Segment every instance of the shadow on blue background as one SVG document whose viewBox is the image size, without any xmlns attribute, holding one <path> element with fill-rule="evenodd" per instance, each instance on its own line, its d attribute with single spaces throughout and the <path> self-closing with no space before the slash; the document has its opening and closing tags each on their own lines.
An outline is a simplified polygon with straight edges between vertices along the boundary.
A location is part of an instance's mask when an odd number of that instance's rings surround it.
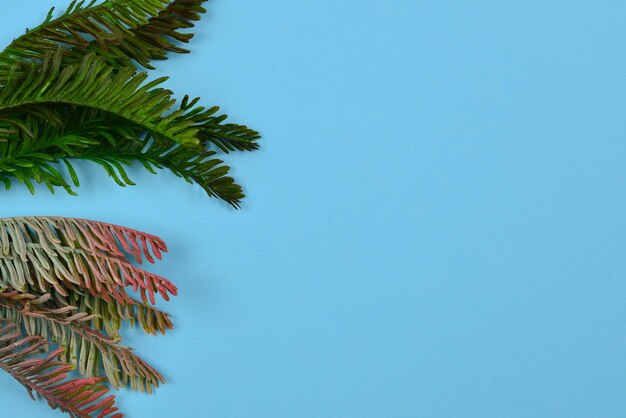
<svg viewBox="0 0 626 418">
<path fill-rule="evenodd" d="M 154 269 L 179 284 L 181 294 L 165 308 L 174 314 L 177 331 L 151 339 L 130 331 L 127 341 L 168 376 L 170 383 L 151 396 L 121 392 L 120 403 L 130 417 L 303 418 L 621 418 L 626 416 L 626 341 L 624 333 L 626 277 L 626 83 L 626 3 L 615 1 L 341 1 L 212 1 L 192 47 L 194 52 L 160 64 L 158 73 L 173 76 L 167 85 L 177 92 L 203 96 L 205 105 L 219 104 L 237 122 L 247 123 L 264 133 L 262 152 L 228 157 L 250 196 L 238 213 L 169 175 L 154 176 L 133 169 L 138 186 L 121 190 L 98 167 L 79 165 L 84 179 L 79 198 L 41 192 L 33 199 L 24 188 L 0 193 L 0 216 L 43 214 L 85 217 L 126 225 L 158 234 L 168 242 L 172 252 Z M 1 40 L 5 45 L 22 30 L 42 20 L 52 0 L 23 0 L 3 7 Z M 24 417 L 54 416 L 43 403 L 32 403 L 9 377 L 0 376 L 0 401 L 5 411 Z"/>
</svg>

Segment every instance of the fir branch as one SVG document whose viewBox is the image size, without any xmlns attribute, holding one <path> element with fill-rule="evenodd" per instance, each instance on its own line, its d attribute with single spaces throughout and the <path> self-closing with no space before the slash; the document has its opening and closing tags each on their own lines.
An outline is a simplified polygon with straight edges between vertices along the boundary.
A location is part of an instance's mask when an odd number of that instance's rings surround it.
<svg viewBox="0 0 626 418">
<path fill-rule="evenodd" d="M 79 248 L 95 253 L 102 253 L 109 256 L 121 258 L 125 257 L 124 251 L 130 254 L 140 264 L 145 260 L 153 263 L 155 258 L 161 260 L 163 252 L 167 252 L 167 246 L 161 239 L 153 235 L 108 223 L 76 218 L 50 217 L 16 217 L 12 218 L 0 218 L 0 255 L 9 255 L 12 249 L 23 259 L 27 259 L 27 244 L 36 242 L 49 249 L 68 247 Z"/>
<path fill-rule="evenodd" d="M 92 317 L 84 312 L 77 312 L 77 307 L 69 306 L 53 309 L 41 306 L 37 301 L 47 295 L 39 296 L 13 291 L 0 292 L 0 316 L 24 327 L 28 336 L 34 335 L 50 339 L 64 348 L 63 360 L 77 367 L 80 375 L 97 378 L 100 374 L 100 367 L 104 366 L 105 375 L 115 389 L 128 386 L 135 390 L 151 393 L 154 388 L 165 382 L 163 376 L 151 366 L 134 354 L 131 349 L 122 345 L 117 341 L 91 328 L 88 324 Z"/>
<path fill-rule="evenodd" d="M 155 303 L 155 294 L 160 294 L 164 299 L 169 300 L 169 294 L 177 295 L 177 288 L 166 279 L 133 266 L 126 260 L 117 242 L 140 263 L 144 258 L 154 263 L 153 255 L 159 259 L 166 248 L 163 242 L 157 238 L 137 231 L 92 221 L 60 218 L 32 217 L 0 219 L 0 235 L 2 242 L 0 257 L 0 285 L 25 292 L 31 289 L 44 293 L 52 289 L 64 296 L 68 295 L 66 288 L 76 286 L 110 302 L 115 299 L 119 304 L 134 303 L 123 288 L 130 287 L 139 291 L 144 302 Z"/>
<path fill-rule="evenodd" d="M 174 0 L 163 9 L 157 15 L 150 18 L 146 24 L 130 27 L 128 31 L 122 33 L 110 42 L 105 45 L 93 40 L 84 48 L 73 48 L 68 51 L 66 61 L 71 62 L 79 61 L 81 56 L 88 52 L 93 52 L 103 57 L 109 65 L 120 68 L 132 65 L 134 61 L 148 69 L 154 69 L 151 60 L 166 60 L 168 52 L 185 54 L 191 52 L 187 49 L 180 47 L 178 43 L 187 43 L 193 38 L 194 34 L 180 31 L 180 29 L 189 29 L 194 27 L 194 21 L 200 20 L 200 16 L 207 11 L 201 6 L 207 0 Z"/>
<path fill-rule="evenodd" d="M 115 396 L 106 396 L 109 390 L 101 385 L 105 378 L 94 378 L 68 379 L 68 375 L 74 367 L 58 359 L 63 352 L 62 348 L 55 350 L 46 357 L 38 357 L 49 343 L 42 338 L 37 336 L 22 337 L 19 325 L 10 322 L 5 319 L 0 319 L 0 368 L 12 376 L 25 387 L 33 400 L 35 394 L 44 398 L 53 409 L 57 408 L 75 418 L 88 418 L 95 414 L 102 418 L 123 418 L 123 414 L 116 412 L 120 409 L 114 406 Z"/>
<path fill-rule="evenodd" d="M 4 181 L 7 188 L 11 188 L 11 176 L 24 184 L 34 193 L 33 183 L 44 183 L 53 193 L 56 187 L 62 187 L 70 193 L 74 194 L 72 185 L 60 172 L 56 163 L 63 161 L 68 169 L 74 187 L 80 184 L 71 160 L 80 159 L 94 162 L 102 166 L 113 180 L 121 186 L 135 185 L 125 168 L 136 161 L 152 173 L 162 169 L 167 169 L 188 182 L 199 184 L 209 196 L 218 197 L 236 207 L 244 196 L 241 187 L 228 175 L 229 169 L 221 160 L 215 157 L 215 152 L 199 148 L 193 149 L 174 144 L 161 137 L 149 135 L 139 126 L 126 122 L 122 119 L 100 111 L 58 107 L 49 109 L 52 115 L 44 120 L 38 117 L 25 117 L 25 128 L 30 134 L 23 131 L 16 136 L 0 143 L 0 180 Z M 228 137 L 235 146 L 240 143 L 255 147 L 254 138 L 259 134 L 239 125 L 224 125 L 220 123 L 225 117 L 214 117 L 217 107 L 205 111 L 192 111 L 187 120 L 204 133 L 234 130 L 237 134 Z M 181 108 L 183 112 L 190 107 L 185 97 Z M 225 135 L 215 135 L 216 140 L 225 143 Z"/>
<path fill-rule="evenodd" d="M 205 11 L 200 5 L 206 0 L 125 0 L 108 0 L 96 6 L 94 1 L 78 1 L 74 0 L 61 16 L 53 18 L 54 7 L 43 23 L 16 39 L 0 53 L 0 84 L 6 82 L 11 68 L 16 64 L 20 65 L 16 72 L 24 72 L 23 63 L 41 60 L 47 52 L 54 51 L 63 45 L 69 62 L 75 62 L 88 52 L 94 52 L 104 57 L 110 64 L 120 67 L 126 67 L 133 59 L 147 68 L 152 68 L 149 63 L 149 59 L 165 59 L 165 52 L 188 52 L 172 42 L 188 42 L 192 35 L 178 32 L 194 26 L 191 22 L 199 19 L 199 15 Z"/>
<path fill-rule="evenodd" d="M 25 252 L 19 255 L 12 251 L 0 257 L 0 285 L 9 286 L 21 291 L 36 289 L 41 292 L 47 292 L 52 288 L 61 294 L 67 296 L 67 288 L 71 288 L 75 285 L 88 291 L 95 296 L 99 295 L 109 304 L 114 298 L 120 304 L 134 303 L 124 288 L 132 287 L 134 291 L 139 291 L 143 301 L 155 304 L 155 294 L 159 294 L 167 301 L 170 293 L 175 295 L 177 291 L 173 284 L 161 277 L 133 266 L 129 262 L 119 258 L 67 247 L 56 246 L 52 248 L 47 248 L 39 244 L 27 243 Z"/>
<path fill-rule="evenodd" d="M 94 54 L 87 54 L 79 66 L 61 64 L 62 53 L 47 54 L 40 66 L 32 63 L 30 73 L 24 78 L 10 77 L 7 85 L 0 89 L 0 118 L 7 120 L 23 113 L 33 113 L 32 109 L 41 110 L 43 104 L 62 104 L 94 109 L 109 113 L 141 126 L 147 131 L 183 145 L 190 146 L 199 145 L 198 131 L 190 121 L 180 120 L 185 111 L 181 110 L 168 114 L 175 102 L 169 90 L 157 87 L 167 78 L 160 78 L 144 84 L 147 77 L 146 73 L 135 74 L 134 68 L 127 67 L 112 75 L 112 68 Z M 193 108 L 186 112 L 194 112 Z"/>
<path fill-rule="evenodd" d="M 145 333 L 152 335 L 159 333 L 164 334 L 169 330 L 174 328 L 169 314 L 158 309 L 151 305 L 138 301 L 132 297 L 125 303 L 120 303 L 115 300 L 108 302 L 103 298 L 93 295 L 89 292 L 81 289 L 74 289 L 72 293 L 66 297 L 54 292 L 50 292 L 55 300 L 57 305 L 62 306 L 74 305 L 82 312 L 85 312 L 93 316 L 92 325 L 94 329 L 104 332 L 111 337 L 117 340 L 121 339 L 119 332 L 122 322 L 127 321 L 131 327 L 139 324 Z"/>
<path fill-rule="evenodd" d="M 194 125 L 198 130 L 198 137 L 204 146 L 211 144 L 215 145 L 222 151 L 226 153 L 233 151 L 254 151 L 259 149 L 258 140 L 261 138 L 259 132 L 249 128 L 247 126 L 223 122 L 228 118 L 228 115 L 216 115 L 220 108 L 216 106 L 206 109 L 196 106 L 200 99 L 199 97 L 189 101 L 189 96 L 185 96 L 182 101 L 181 105 L 181 109 L 184 113 L 179 118 L 182 122 L 193 121 Z"/>
</svg>

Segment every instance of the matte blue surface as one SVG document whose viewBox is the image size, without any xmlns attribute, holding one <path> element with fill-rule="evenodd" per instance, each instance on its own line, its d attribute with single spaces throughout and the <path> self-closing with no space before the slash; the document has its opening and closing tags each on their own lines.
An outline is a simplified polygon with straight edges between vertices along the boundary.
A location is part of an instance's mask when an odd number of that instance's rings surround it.
<svg viewBox="0 0 626 418">
<path fill-rule="evenodd" d="M 121 392 L 120 403 L 130 417 L 301 418 L 621 418 L 626 416 L 626 303 L 626 117 L 626 2 L 601 0 L 455 1 L 450 0 L 340 1 L 212 1 L 193 45 L 194 53 L 159 65 L 159 72 L 172 75 L 168 85 L 177 92 L 201 95 L 206 104 L 219 104 L 238 122 L 248 123 L 264 133 L 262 152 L 229 157 L 249 196 L 238 213 L 169 175 L 152 176 L 136 168 L 137 188 L 120 189 L 98 168 L 81 165 L 84 185 L 78 198 L 41 192 L 35 199 L 22 189 L 0 194 L 0 216 L 55 214 L 109 221 L 160 234 L 172 251 L 154 270 L 177 282 L 182 294 L 167 307 L 179 328 L 167 336 L 144 338 L 137 332 L 128 333 L 128 343 L 167 374 L 170 383 L 151 396 Z M 42 19 L 50 0 L 24 0 L 3 6 L 1 43 Z M 7 376 L 0 376 L 0 404 L 20 417 L 60 417 L 33 402 Z"/>
</svg>

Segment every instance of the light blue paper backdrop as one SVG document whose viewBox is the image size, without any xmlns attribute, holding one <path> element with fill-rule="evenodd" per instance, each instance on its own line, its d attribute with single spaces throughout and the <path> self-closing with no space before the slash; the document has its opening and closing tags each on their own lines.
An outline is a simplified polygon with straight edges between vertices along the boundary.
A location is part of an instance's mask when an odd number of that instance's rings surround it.
<svg viewBox="0 0 626 418">
<path fill-rule="evenodd" d="M 58 215 L 90 218 L 130 226 L 161 235 L 172 249 L 163 262 L 152 269 L 179 284 L 180 296 L 165 308 L 173 313 L 177 331 L 152 339 L 130 331 L 127 342 L 168 376 L 169 383 L 152 396 L 120 392 L 120 406 L 133 418 L 622 418 L 626 416 L 626 30 L 624 1 L 543 0 L 511 1 L 395 0 L 377 1 L 212 0 L 192 46 L 195 53 L 160 64 L 158 73 L 173 76 L 167 84 L 178 94 L 200 95 L 206 105 L 220 104 L 235 122 L 248 123 L 264 133 L 262 152 L 228 157 L 249 196 L 238 213 L 168 174 L 154 176 L 134 168 L 138 187 L 119 189 L 100 168 L 79 165 L 84 185 L 78 198 L 41 191 L 35 198 L 22 188 L 0 193 L 0 216 Z M 64 7 L 69 1 L 25 0 L 2 3 L 1 44 L 42 20 L 51 4 Z M 1 416 L 37 417 L 60 416 L 31 401 L 17 384 L 2 374 L 0 384 Z"/>
</svg>

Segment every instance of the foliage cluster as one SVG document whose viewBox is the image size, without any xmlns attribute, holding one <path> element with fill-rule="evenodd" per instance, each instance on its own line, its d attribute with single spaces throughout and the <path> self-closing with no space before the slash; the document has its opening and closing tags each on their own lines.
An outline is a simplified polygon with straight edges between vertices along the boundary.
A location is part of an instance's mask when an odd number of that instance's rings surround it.
<svg viewBox="0 0 626 418">
<path fill-rule="evenodd" d="M 14 181 L 25 184 L 34 194 L 36 183 L 44 184 L 51 192 L 60 187 L 73 194 L 80 183 L 72 162 L 76 160 L 86 160 L 101 165 L 113 180 L 121 186 L 133 185 L 126 168 L 135 161 L 153 173 L 165 168 L 189 182 L 199 184 L 209 196 L 217 197 L 238 208 L 243 195 L 242 189 L 229 174 L 230 169 L 217 154 L 258 150 L 259 134 L 246 126 L 228 123 L 217 107 L 199 106 L 199 98 L 191 99 L 187 95 L 178 106 L 172 92 L 162 86 L 166 78 L 150 80 L 147 72 L 139 72 L 138 65 L 150 71 L 155 60 L 164 60 L 170 52 L 187 53 L 179 44 L 188 42 L 193 35 L 187 32 L 201 16 L 205 0 L 108 0 L 101 3 L 74 0 L 62 15 L 55 18 L 52 10 L 43 23 L 16 39 L 0 53 L 0 181 L 9 189 Z"/>
<path fill-rule="evenodd" d="M 238 208 L 244 195 L 220 155 L 258 149 L 259 134 L 246 126 L 227 122 L 217 107 L 204 107 L 187 95 L 179 104 L 163 85 L 165 78 L 150 79 L 148 72 L 158 60 L 166 60 L 169 53 L 188 53 L 182 46 L 194 36 L 189 30 L 205 11 L 202 0 L 131 0 L 75 1 L 59 16 L 51 9 L 43 23 L 21 35 L 0 52 L 0 182 L 9 190 L 17 181 L 35 193 L 37 184 L 43 184 L 53 193 L 60 188 L 73 195 L 80 182 L 74 161 L 83 160 L 100 165 L 119 186 L 134 185 L 127 168 L 135 162 L 152 173 L 165 169 L 188 182 L 197 184 L 208 194 Z M 134 263 L 153 262 L 166 250 L 165 243 L 155 236 L 114 225 L 80 219 L 33 217 L 0 219 L 0 367 L 24 385 L 31 396 L 45 397 L 50 406 L 78 417 L 122 418 L 106 385 L 150 392 L 165 381 L 161 374 L 121 343 L 120 327 L 126 322 L 139 326 L 148 334 L 164 333 L 173 326 L 169 316 L 155 307 L 158 297 L 167 300 L 178 291 L 170 281 L 140 268 Z M 75 379 L 69 375 L 74 368 L 83 377 Z"/>
</svg>

